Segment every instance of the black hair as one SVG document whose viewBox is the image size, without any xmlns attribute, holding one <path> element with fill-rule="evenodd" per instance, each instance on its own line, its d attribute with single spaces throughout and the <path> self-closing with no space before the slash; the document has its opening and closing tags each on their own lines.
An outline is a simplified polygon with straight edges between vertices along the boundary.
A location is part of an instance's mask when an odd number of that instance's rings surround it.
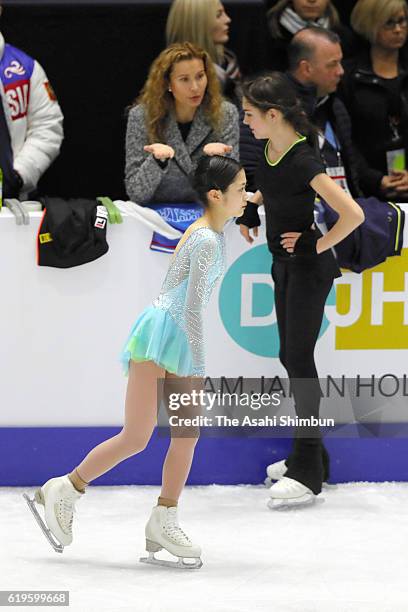
<svg viewBox="0 0 408 612">
<path fill-rule="evenodd" d="M 242 86 L 242 93 L 251 105 L 265 113 L 271 109 L 277 109 L 282 113 L 284 120 L 288 122 L 296 131 L 308 137 L 312 140 L 316 137 L 316 129 L 310 121 L 300 101 L 297 97 L 296 91 L 284 74 L 277 72 L 270 72 L 245 81 Z"/>
<path fill-rule="evenodd" d="M 200 158 L 193 180 L 193 186 L 200 200 L 204 207 L 208 207 L 208 192 L 212 189 L 216 189 L 225 192 L 235 179 L 238 173 L 242 170 L 242 166 L 235 160 L 231 158 L 219 155 L 209 156 L 205 155 Z"/>
<path fill-rule="evenodd" d="M 298 36 L 300 32 L 307 31 L 314 35 L 334 44 L 341 44 L 340 37 L 333 31 L 317 26 L 309 26 L 298 31 L 292 39 L 288 47 L 288 54 L 289 70 L 292 71 L 296 69 L 302 60 L 311 60 L 316 50 L 316 44 L 312 39 L 306 40 Z"/>
</svg>

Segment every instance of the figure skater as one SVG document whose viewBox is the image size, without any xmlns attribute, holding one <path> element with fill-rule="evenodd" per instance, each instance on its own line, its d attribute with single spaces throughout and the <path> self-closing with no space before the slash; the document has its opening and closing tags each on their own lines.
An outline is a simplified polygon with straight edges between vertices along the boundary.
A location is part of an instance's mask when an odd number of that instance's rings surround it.
<svg viewBox="0 0 408 612">
<path fill-rule="evenodd" d="M 325 303 L 335 278 L 340 277 L 341 273 L 331 249 L 364 221 L 364 215 L 358 204 L 341 189 L 325 172 L 325 168 L 307 141 L 314 138 L 314 130 L 286 78 L 279 73 L 271 73 L 246 82 L 243 87 L 244 123 L 248 125 L 257 139 L 268 139 L 255 176 L 257 191 L 248 203 L 243 216 L 238 220 L 241 232 L 248 242 L 253 242 L 249 227 L 257 237 L 259 224 L 258 205 L 263 203 L 265 207 L 267 243 L 273 256 L 272 273 L 275 289 L 275 305 L 280 341 L 280 361 L 288 372 L 298 417 L 303 419 L 318 418 L 321 393 L 314 357 L 314 351 L 323 318 Z M 312 503 L 320 492 L 324 475 L 324 467 L 328 467 L 328 454 L 322 443 L 320 428 L 311 426 L 296 428 L 293 451 L 282 467 L 280 478 L 270 489 L 269 508 Z M 316 191 L 339 215 L 338 221 L 324 237 L 314 224 L 314 201 Z"/>
<path fill-rule="evenodd" d="M 71 473 L 50 479 L 36 491 L 34 500 L 24 495 L 50 544 L 59 552 L 73 541 L 72 527 L 75 504 L 84 494 L 88 484 L 124 460 L 140 452 L 146 447 L 157 421 L 157 407 L 161 401 L 158 382 L 165 380 L 174 392 L 174 383 L 178 382 L 184 391 L 203 381 L 205 370 L 202 314 L 215 284 L 225 269 L 224 224 L 229 218 L 241 216 L 246 205 L 245 172 L 234 159 L 218 155 L 210 156 L 204 155 L 199 162 L 194 179 L 194 186 L 205 209 L 203 216 L 190 226 L 179 243 L 173 256 L 159 296 L 138 317 L 127 340 L 121 357 L 125 372 L 129 376 L 126 395 L 124 427 L 118 434 L 96 446 Z M 172 427 L 170 443 L 163 467 L 162 487 L 158 503 L 153 509 L 145 530 L 148 562 L 174 565 L 184 568 L 198 568 L 202 565 L 200 547 L 192 542 L 179 526 L 177 516 L 177 503 L 188 476 L 198 435 L 184 435 L 174 431 Z M 178 557 L 178 561 L 161 561 L 152 554 L 163 548 Z M 45 525 L 34 503 L 44 505 Z"/>
</svg>

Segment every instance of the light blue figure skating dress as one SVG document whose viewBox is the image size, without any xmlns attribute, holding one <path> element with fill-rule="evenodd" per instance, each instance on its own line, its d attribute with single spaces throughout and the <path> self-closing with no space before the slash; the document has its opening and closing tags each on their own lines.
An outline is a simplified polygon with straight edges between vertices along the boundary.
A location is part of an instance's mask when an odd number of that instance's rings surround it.
<svg viewBox="0 0 408 612">
<path fill-rule="evenodd" d="M 140 315 L 132 328 L 121 355 L 125 376 L 128 372 L 130 359 L 139 362 L 151 360 L 168 371 L 181 376 L 205 376 L 205 362 L 203 332 L 203 311 L 208 301 L 214 286 L 225 270 L 225 236 L 207 227 L 201 227 L 192 232 L 174 255 L 159 295 Z"/>
</svg>

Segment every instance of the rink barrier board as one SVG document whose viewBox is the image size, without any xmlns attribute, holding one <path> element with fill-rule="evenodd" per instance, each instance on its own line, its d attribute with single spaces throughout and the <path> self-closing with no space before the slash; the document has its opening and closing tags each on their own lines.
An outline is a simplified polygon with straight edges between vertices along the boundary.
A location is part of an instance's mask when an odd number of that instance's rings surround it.
<svg viewBox="0 0 408 612">
<path fill-rule="evenodd" d="M 35 263 L 35 236 L 41 213 L 31 213 L 31 225 L 17 227 L 11 213 L 3 210 L 0 220 L 1 237 L 4 244 L 3 310 L 5 314 L 0 323 L 2 340 L 2 405 L 0 431 L 0 486 L 38 485 L 51 476 L 70 471 L 92 447 L 120 431 L 125 382 L 116 359 L 131 322 L 146 304 L 146 295 L 157 295 L 168 266 L 168 257 L 149 250 L 151 231 L 129 220 L 109 228 L 110 251 L 106 256 L 87 265 L 63 271 L 50 268 L 39 268 Z M 398 295 L 398 303 L 385 306 L 399 309 L 392 320 L 392 327 L 367 324 L 366 317 L 372 316 L 376 295 L 367 309 L 367 291 L 372 288 L 371 271 L 367 273 L 360 293 L 363 322 L 338 328 L 332 324 L 320 340 L 317 352 L 318 362 L 334 375 L 354 376 L 358 373 L 379 376 L 385 372 L 400 373 L 407 363 L 406 324 L 403 319 L 403 308 L 408 290 L 407 249 L 404 257 L 391 259 L 381 266 L 387 270 L 384 289 Z M 253 438 L 200 439 L 189 483 L 194 484 L 262 483 L 266 465 L 287 455 L 291 446 L 290 439 L 257 439 Z M 333 438 L 326 442 L 332 457 L 332 479 L 336 482 L 362 481 L 408 481 L 406 422 L 400 429 L 378 437 L 364 430 L 347 439 Z M 208 309 L 207 322 L 208 338 L 217 337 L 220 343 L 207 346 L 209 376 L 236 376 L 236 372 L 247 377 L 269 376 L 278 363 L 274 357 L 265 357 L 242 347 L 226 330 L 220 315 L 220 306 L 215 293 Z M 160 484 L 162 462 L 168 442 L 155 434 L 148 449 L 138 456 L 127 460 L 99 479 L 94 484 Z M 239 267 L 238 281 L 249 270 L 241 262 L 267 248 L 262 237 L 257 247 L 249 250 L 234 226 L 227 229 L 230 267 L 222 282 L 226 282 L 233 266 Z M 339 350 L 333 348 L 333 328 L 342 342 Z M 249 268 L 270 278 L 270 265 L 267 269 Z M 404 244 L 408 248 L 408 227 L 406 223 Z M 78 334 L 78 320 L 86 333 Z M 378 330 L 383 333 L 378 341 L 373 331 Z M 121 316 L 110 316 L 107 326 L 107 313 L 116 313 Z M 393 341 L 383 347 L 384 337 Z M 395 269 L 399 272 L 394 286 Z M 395 330 L 394 318 L 400 321 Z M 129 282 L 136 277 L 141 283 Z"/>
<path fill-rule="evenodd" d="M 37 486 L 52 477 L 70 472 L 94 446 L 118 433 L 121 428 L 113 427 L 39 427 L 17 428 L 0 428 L 0 486 Z M 407 463 L 408 447 L 407 424 L 381 425 L 381 437 L 378 436 L 377 424 L 361 426 L 342 426 L 341 437 L 325 437 L 325 444 L 331 456 L 331 482 L 370 481 L 374 482 L 397 481 L 408 481 L 408 467 Z M 204 434 L 198 442 L 188 485 L 202 485 L 261 484 L 265 477 L 265 469 L 268 464 L 286 457 L 290 450 L 292 442 L 290 438 L 276 438 L 208 437 Z M 96 485 L 160 485 L 162 466 L 169 439 L 158 434 L 156 429 L 147 448 L 141 453 L 126 460 L 92 483 Z"/>
<path fill-rule="evenodd" d="M 0 335 L 4 349 L 0 355 L 0 367 L 2 375 L 0 427 L 89 427 L 120 426 L 126 381 L 122 374 L 119 356 L 132 324 L 154 296 L 158 295 L 168 267 L 169 256 L 149 250 L 152 231 L 129 217 L 109 228 L 110 249 L 106 256 L 86 265 L 64 270 L 37 266 L 35 262 L 36 233 L 42 212 L 30 213 L 31 225 L 17 227 L 9 210 L 0 213 L 0 235 L 6 257 L 2 271 L 3 315 L 0 319 Z M 316 351 L 317 370 L 321 376 L 349 377 L 391 374 L 400 377 L 404 375 L 408 359 L 408 225 L 406 224 L 404 256 L 390 259 L 376 269 L 360 275 L 349 273 L 337 280 L 329 298 Z M 279 360 L 279 338 L 273 303 L 273 290 L 270 272 L 271 257 L 263 236 L 258 245 L 250 248 L 242 239 L 236 224 L 226 227 L 228 270 L 212 295 L 205 316 L 206 375 L 212 378 L 258 378 L 285 374 Z"/>
</svg>

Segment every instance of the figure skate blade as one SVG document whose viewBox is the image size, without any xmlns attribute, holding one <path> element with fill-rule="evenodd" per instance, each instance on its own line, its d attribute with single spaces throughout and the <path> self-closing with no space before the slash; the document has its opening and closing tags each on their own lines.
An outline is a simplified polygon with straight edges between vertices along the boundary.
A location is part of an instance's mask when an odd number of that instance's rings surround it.
<svg viewBox="0 0 408 612">
<path fill-rule="evenodd" d="M 58 553 L 62 553 L 65 547 L 57 541 L 49 529 L 44 522 L 35 506 L 36 502 L 35 496 L 32 500 L 25 492 L 23 496 L 26 501 L 29 508 L 44 535 L 54 551 Z"/>
</svg>

